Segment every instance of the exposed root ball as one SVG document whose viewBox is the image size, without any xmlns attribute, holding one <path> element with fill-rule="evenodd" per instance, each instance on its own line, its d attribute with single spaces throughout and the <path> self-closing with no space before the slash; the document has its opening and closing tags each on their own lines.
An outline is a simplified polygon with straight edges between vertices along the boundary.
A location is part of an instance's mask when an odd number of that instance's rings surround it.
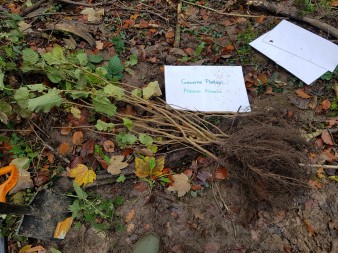
<svg viewBox="0 0 338 253">
<path fill-rule="evenodd" d="M 305 167 L 301 167 L 299 163 L 307 163 L 306 150 L 308 146 L 307 142 L 301 137 L 299 132 L 289 127 L 274 126 L 263 124 L 254 126 L 247 126 L 232 134 L 224 147 L 227 161 L 229 162 L 232 173 L 242 185 L 247 194 L 248 198 L 255 201 L 266 201 L 274 205 L 280 205 L 281 202 L 285 203 L 284 199 L 286 195 L 291 199 L 290 193 L 294 193 L 298 190 L 306 186 L 307 171 Z"/>
</svg>

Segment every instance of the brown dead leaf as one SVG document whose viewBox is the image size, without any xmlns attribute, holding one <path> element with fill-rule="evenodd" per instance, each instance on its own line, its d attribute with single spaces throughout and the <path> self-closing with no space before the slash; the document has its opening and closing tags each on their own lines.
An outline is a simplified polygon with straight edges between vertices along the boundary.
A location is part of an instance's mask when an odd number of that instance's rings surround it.
<svg viewBox="0 0 338 253">
<path fill-rule="evenodd" d="M 127 214 L 125 217 L 125 222 L 128 223 L 134 219 L 135 217 L 136 212 L 135 209 L 131 209 Z"/>
<path fill-rule="evenodd" d="M 31 248 L 24 251 L 24 253 L 33 253 L 42 251 L 40 252 L 46 252 L 45 248 L 43 248 L 43 247 L 39 245 L 40 246 L 36 246 Z"/>
<path fill-rule="evenodd" d="M 267 74 L 262 73 L 258 75 L 257 78 L 262 84 L 267 84 L 268 83 L 268 79 L 266 75 Z"/>
<path fill-rule="evenodd" d="M 220 167 L 222 168 L 218 168 L 216 169 L 214 174 L 215 178 L 216 179 L 223 180 L 228 178 L 228 169 L 226 168 Z"/>
<path fill-rule="evenodd" d="M 132 19 L 136 20 L 140 15 L 139 13 L 138 13 L 136 13 L 132 15 L 131 14 L 130 19 Z"/>
<path fill-rule="evenodd" d="M 82 164 L 83 162 L 83 158 L 81 156 L 78 156 L 74 157 L 71 161 L 69 166 L 70 168 L 71 169 L 75 167 L 79 164 Z"/>
<path fill-rule="evenodd" d="M 266 89 L 264 94 L 267 95 L 275 95 L 274 91 L 273 93 L 273 88 L 269 86 L 266 86 Z"/>
<path fill-rule="evenodd" d="M 298 89 L 295 91 L 298 96 L 305 99 L 311 98 L 311 96 L 305 92 L 303 91 L 305 90 L 299 89 Z"/>
<path fill-rule="evenodd" d="M 127 164 L 129 163 L 123 161 L 125 157 L 122 155 L 116 155 L 111 157 L 109 165 L 107 169 L 107 170 L 110 174 L 115 175 L 121 174 L 121 170 L 129 165 Z"/>
<path fill-rule="evenodd" d="M 144 20 L 140 20 L 138 27 L 141 28 L 147 28 L 149 26 L 149 22 Z"/>
<path fill-rule="evenodd" d="M 142 181 L 141 181 L 137 183 L 132 187 L 137 191 L 140 192 L 146 191 L 148 188 L 148 184 L 146 182 Z"/>
<path fill-rule="evenodd" d="M 190 189 L 194 191 L 201 190 L 202 186 L 200 185 L 192 185 L 191 187 L 192 188 Z"/>
<path fill-rule="evenodd" d="M 190 48 L 185 48 L 184 51 L 187 55 L 192 56 L 195 54 L 195 50 L 189 47 Z"/>
<path fill-rule="evenodd" d="M 318 105 L 318 100 L 317 96 L 312 96 L 308 105 L 311 109 L 315 109 Z"/>
<path fill-rule="evenodd" d="M 73 144 L 77 145 L 81 145 L 83 143 L 84 137 L 82 131 L 77 131 L 73 134 L 72 138 Z"/>
<path fill-rule="evenodd" d="M 320 179 L 325 178 L 325 173 L 323 168 L 321 167 L 322 168 L 318 168 L 316 172 L 317 177 Z"/>
<path fill-rule="evenodd" d="M 106 152 L 111 153 L 115 151 L 115 145 L 113 141 L 111 140 L 105 140 L 103 143 L 103 147 Z"/>
<path fill-rule="evenodd" d="M 338 1 L 336 1 L 334 0 L 330 2 L 330 5 L 334 7 L 338 7 Z"/>
<path fill-rule="evenodd" d="M 325 161 L 331 162 L 335 161 L 337 157 L 336 156 L 336 155 L 331 152 L 332 148 L 328 148 L 330 149 L 327 149 L 322 152 L 322 156 L 324 156 Z"/>
<path fill-rule="evenodd" d="M 316 231 L 314 227 L 309 221 L 308 219 L 304 219 L 304 223 L 306 226 L 308 232 L 310 236 L 312 236 L 316 234 Z"/>
<path fill-rule="evenodd" d="M 96 49 L 98 50 L 102 50 L 104 47 L 104 43 L 101 41 L 95 41 L 96 45 Z"/>
<path fill-rule="evenodd" d="M 60 146 L 58 148 L 58 152 L 63 156 L 64 156 L 70 151 L 71 145 L 67 142 L 60 144 Z"/>
<path fill-rule="evenodd" d="M 173 182 L 172 185 L 167 188 L 170 191 L 177 191 L 178 195 L 178 197 L 181 197 L 185 195 L 190 190 L 191 186 L 189 182 L 189 178 L 183 173 L 180 174 L 172 175 Z"/>
<path fill-rule="evenodd" d="M 62 127 L 60 131 L 60 134 L 63 135 L 67 135 L 71 132 L 71 128 L 69 127 Z"/>
<path fill-rule="evenodd" d="M 173 31 L 170 31 L 166 33 L 165 36 L 166 39 L 170 39 L 174 38 L 175 35 Z"/>
<path fill-rule="evenodd" d="M 320 190 L 321 189 L 325 186 L 324 185 L 318 181 L 316 180 L 309 180 L 308 183 L 311 187 L 315 188 Z"/>
<path fill-rule="evenodd" d="M 93 139 L 89 140 L 88 140 L 81 145 L 81 150 L 80 155 L 83 157 L 87 157 L 89 155 L 94 153 L 95 140 L 91 140 Z"/>
<path fill-rule="evenodd" d="M 263 23 L 263 22 L 265 18 L 265 16 L 264 15 L 260 15 L 256 20 L 256 23 L 259 24 Z"/>
<path fill-rule="evenodd" d="M 53 153 L 52 152 L 48 152 L 47 157 L 49 162 L 52 164 L 55 162 L 55 157 Z"/>
<path fill-rule="evenodd" d="M 323 100 L 322 103 L 322 109 L 327 110 L 330 108 L 331 104 L 329 100 Z"/>
<path fill-rule="evenodd" d="M 189 178 L 191 178 L 193 174 L 193 173 L 192 169 L 188 169 L 182 172 Z"/>
<path fill-rule="evenodd" d="M 127 228 L 128 229 L 126 229 L 128 233 L 131 233 L 135 228 L 135 224 L 131 223 L 128 223 Z"/>
<path fill-rule="evenodd" d="M 322 132 L 321 137 L 324 143 L 328 144 L 329 145 L 334 145 L 331 135 L 327 129 L 326 129 Z"/>
</svg>

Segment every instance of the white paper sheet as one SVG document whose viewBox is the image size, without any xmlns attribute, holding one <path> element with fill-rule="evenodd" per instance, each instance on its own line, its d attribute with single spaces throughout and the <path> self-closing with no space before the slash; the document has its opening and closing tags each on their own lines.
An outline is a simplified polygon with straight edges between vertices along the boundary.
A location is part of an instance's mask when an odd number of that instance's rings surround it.
<svg viewBox="0 0 338 253">
<path fill-rule="evenodd" d="M 238 66 L 165 66 L 165 82 L 166 102 L 174 108 L 178 109 L 209 112 L 222 112 L 251 111 L 247 95 L 242 71 L 242 67 Z"/>
<path fill-rule="evenodd" d="M 280 23 L 274 29 L 249 44 L 292 73 L 307 84 L 311 84 L 313 82 L 327 71 L 333 71 L 336 67 L 338 63 L 338 46 L 331 42 L 315 34 L 308 31 L 285 20 Z"/>
</svg>

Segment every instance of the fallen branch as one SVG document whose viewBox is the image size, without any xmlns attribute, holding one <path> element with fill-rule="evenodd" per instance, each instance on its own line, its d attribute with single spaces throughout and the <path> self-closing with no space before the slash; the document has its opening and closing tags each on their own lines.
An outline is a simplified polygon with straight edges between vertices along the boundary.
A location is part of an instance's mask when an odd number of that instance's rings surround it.
<svg viewBox="0 0 338 253">
<path fill-rule="evenodd" d="M 284 9 L 279 7 L 279 4 L 271 2 L 263 1 L 253 1 L 251 0 L 246 3 L 249 5 L 255 6 L 255 7 L 263 9 L 273 13 L 285 16 L 298 21 L 304 22 L 325 32 L 338 39 L 338 29 L 334 27 L 319 20 L 311 18 L 306 17 L 302 17 L 300 14 L 293 10 L 288 11 L 290 12 L 284 11 L 280 11 Z"/>
<path fill-rule="evenodd" d="M 180 43 L 180 39 L 181 27 L 180 22 L 181 24 L 181 15 L 182 5 L 182 1 L 179 1 L 178 5 L 177 6 L 177 19 L 175 35 L 174 43 L 174 47 L 179 47 Z"/>
</svg>

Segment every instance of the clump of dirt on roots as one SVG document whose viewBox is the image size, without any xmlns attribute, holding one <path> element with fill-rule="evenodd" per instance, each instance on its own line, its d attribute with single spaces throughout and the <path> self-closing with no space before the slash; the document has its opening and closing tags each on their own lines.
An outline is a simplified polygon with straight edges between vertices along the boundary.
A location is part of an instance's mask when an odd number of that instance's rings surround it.
<svg viewBox="0 0 338 253">
<path fill-rule="evenodd" d="M 302 163 L 309 163 L 306 155 L 309 145 L 301 136 L 298 131 L 286 125 L 275 125 L 264 123 L 259 124 L 243 126 L 237 131 L 236 129 L 230 136 L 223 147 L 223 151 L 226 155 L 225 159 L 229 165 L 230 170 L 234 180 L 238 182 L 251 203 L 257 204 L 262 202 L 267 203 L 271 206 L 286 207 L 292 199 L 301 190 L 306 188 L 309 175 L 307 167 L 300 165 Z"/>
</svg>

